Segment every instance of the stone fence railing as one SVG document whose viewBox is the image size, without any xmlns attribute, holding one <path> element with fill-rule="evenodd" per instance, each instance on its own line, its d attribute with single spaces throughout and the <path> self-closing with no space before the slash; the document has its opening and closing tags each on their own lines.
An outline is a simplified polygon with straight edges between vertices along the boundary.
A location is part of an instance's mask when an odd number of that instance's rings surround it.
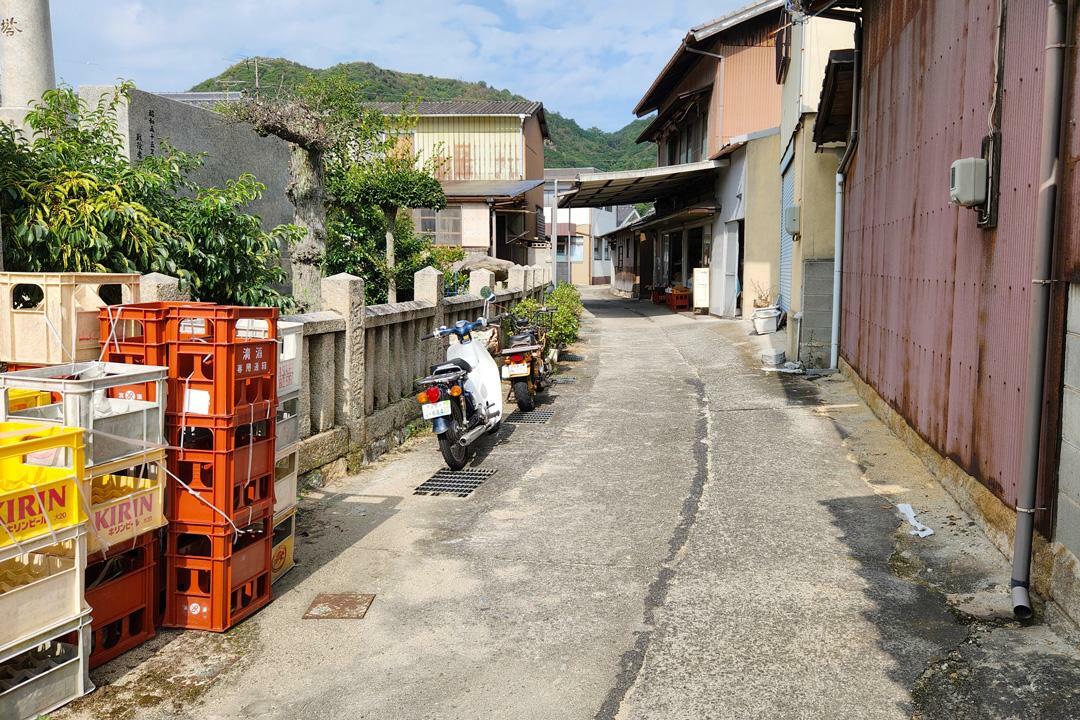
<svg viewBox="0 0 1080 720">
<path fill-rule="evenodd" d="M 444 298 L 443 274 L 429 266 L 415 275 L 414 301 L 365 306 L 363 280 L 344 273 L 322 280 L 322 311 L 282 318 L 303 323 L 303 347 L 305 379 L 300 392 L 300 473 L 321 469 L 332 475 L 354 470 L 404 441 L 410 424 L 419 417 L 419 407 L 414 398 L 414 381 L 427 373 L 429 367 L 444 356 L 446 341 L 423 340 L 439 325 L 449 325 L 461 319 L 475 319 L 484 303 L 478 294 L 483 286 L 494 288 L 499 306 L 508 306 L 527 296 L 539 297 L 551 280 L 545 267 L 512 267 L 507 282 L 496 288 L 491 271 L 481 270 L 471 272 L 469 294 Z"/>
</svg>

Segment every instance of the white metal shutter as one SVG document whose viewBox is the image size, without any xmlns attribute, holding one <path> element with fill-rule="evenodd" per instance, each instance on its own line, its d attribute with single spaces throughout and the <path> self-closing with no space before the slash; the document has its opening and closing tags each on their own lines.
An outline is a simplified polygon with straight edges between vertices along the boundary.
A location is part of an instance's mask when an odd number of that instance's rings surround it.
<svg viewBox="0 0 1080 720">
<path fill-rule="evenodd" d="M 780 293 L 779 306 L 786 311 L 790 306 L 792 288 L 793 236 L 786 232 L 781 221 L 779 271 Z M 784 209 L 794 205 L 794 169 L 790 163 L 782 174 L 782 185 L 781 218 L 783 218 Z"/>
</svg>

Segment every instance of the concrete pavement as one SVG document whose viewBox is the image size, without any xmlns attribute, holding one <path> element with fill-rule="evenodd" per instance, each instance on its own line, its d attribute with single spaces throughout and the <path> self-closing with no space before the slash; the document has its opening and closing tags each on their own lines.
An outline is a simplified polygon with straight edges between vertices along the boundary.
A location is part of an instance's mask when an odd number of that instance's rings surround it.
<svg viewBox="0 0 1080 720">
<path fill-rule="evenodd" d="M 442 465 L 432 437 L 419 438 L 352 478 L 306 496 L 299 515 L 298 567 L 277 586 L 280 596 L 256 617 L 225 636 L 171 633 L 105 667 L 98 677 L 111 684 L 60 714 L 60 718 L 740 718 L 1074 717 L 1080 668 L 1071 647 L 1044 628 L 1021 628 L 1007 621 L 1007 565 L 908 451 L 873 418 L 842 379 L 811 381 L 761 373 L 743 324 L 683 315 L 589 291 L 579 360 L 563 366 L 579 382 L 553 387 L 547 406 L 556 416 L 548 425 L 508 425 L 484 447 L 475 464 L 498 469 L 469 499 L 413 496 L 412 489 Z M 1019 705 L 1022 715 L 1000 713 L 1001 703 L 971 704 L 986 684 L 997 681 L 1003 698 L 1017 684 L 1015 664 L 993 669 L 1003 650 L 1023 646 L 1054 674 L 1046 685 L 1065 686 L 1047 707 L 1035 691 Z M 316 593 L 350 591 L 378 595 L 364 620 L 299 620 Z M 910 538 L 892 506 L 910 501 L 937 533 L 929 538 Z"/>
</svg>

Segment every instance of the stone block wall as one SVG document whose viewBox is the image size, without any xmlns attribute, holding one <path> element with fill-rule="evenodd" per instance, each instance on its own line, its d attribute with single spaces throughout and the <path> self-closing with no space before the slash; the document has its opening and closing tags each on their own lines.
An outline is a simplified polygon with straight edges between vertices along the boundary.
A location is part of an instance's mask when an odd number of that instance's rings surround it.
<svg viewBox="0 0 1080 720">
<path fill-rule="evenodd" d="M 495 287 L 492 272 L 477 269 L 470 276 L 470 294 L 445 297 L 442 273 L 428 267 L 415 274 L 414 301 L 365 306 L 363 280 L 344 273 L 322 280 L 323 310 L 282 319 L 303 323 L 303 359 L 305 376 L 300 393 L 300 473 L 322 470 L 324 475 L 352 471 L 403 442 L 420 413 L 415 398 L 414 381 L 428 372 L 428 367 L 444 357 L 446 341 L 426 340 L 437 326 L 476 318 L 485 303 L 478 294 L 483 286 L 494 288 L 496 304 L 508 308 L 524 297 L 540 297 L 550 282 L 549 271 L 538 267 L 513 268 L 510 281 L 502 287 Z"/>
</svg>

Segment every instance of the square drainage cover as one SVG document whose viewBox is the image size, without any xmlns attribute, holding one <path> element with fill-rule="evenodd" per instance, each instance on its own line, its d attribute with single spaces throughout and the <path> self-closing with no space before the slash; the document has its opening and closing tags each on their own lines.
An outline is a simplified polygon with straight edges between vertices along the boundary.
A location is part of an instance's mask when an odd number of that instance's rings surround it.
<svg viewBox="0 0 1080 720">
<path fill-rule="evenodd" d="M 436 496 L 449 495 L 463 498 L 468 496 L 488 478 L 494 474 L 497 470 L 489 468 L 466 468 L 456 471 L 445 468 L 440 470 L 414 490 L 414 495 L 423 495 Z"/>
<path fill-rule="evenodd" d="M 363 619 L 375 598 L 375 594 L 355 593 L 327 593 L 317 595 L 301 619 Z"/>
<path fill-rule="evenodd" d="M 578 378 L 574 376 L 557 376 L 554 380 L 555 384 L 572 384 L 578 382 Z"/>
<path fill-rule="evenodd" d="M 505 417 L 508 422 L 518 424 L 546 424 L 554 416 L 554 411 L 550 410 L 535 410 L 526 412 L 517 411 Z"/>
</svg>

